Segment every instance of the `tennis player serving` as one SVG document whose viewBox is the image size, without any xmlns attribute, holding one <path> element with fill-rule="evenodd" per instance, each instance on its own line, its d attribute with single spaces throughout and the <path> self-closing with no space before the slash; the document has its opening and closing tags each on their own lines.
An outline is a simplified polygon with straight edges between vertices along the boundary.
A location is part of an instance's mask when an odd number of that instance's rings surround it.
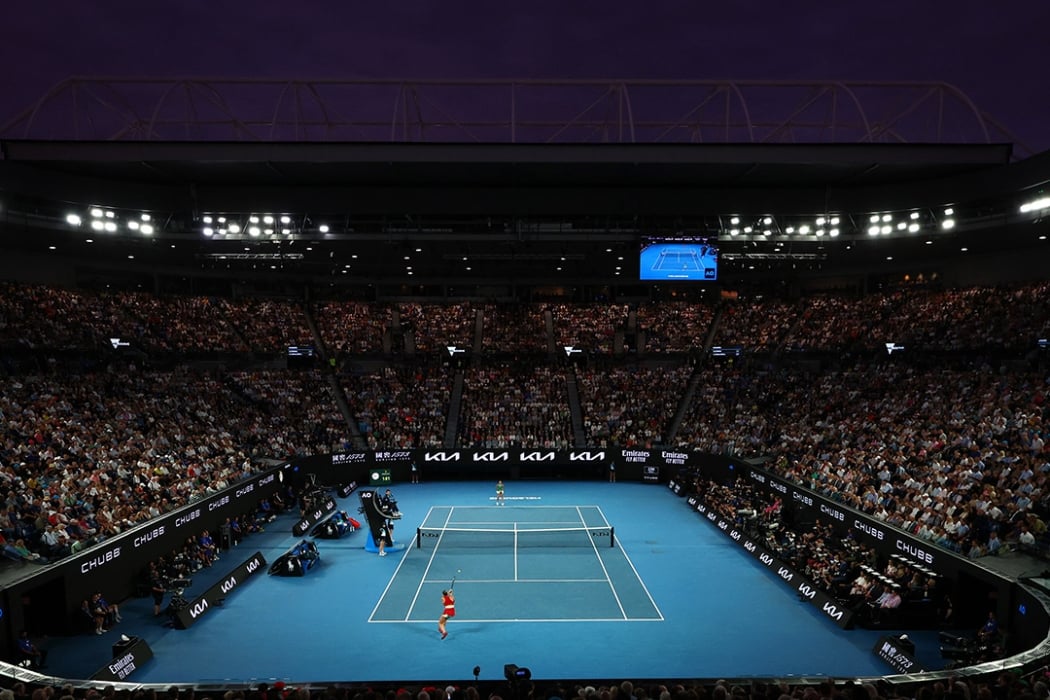
<svg viewBox="0 0 1050 700">
<path fill-rule="evenodd" d="M 441 635 L 443 641 L 448 635 L 446 624 L 449 618 L 455 617 L 455 597 L 452 588 L 442 591 L 442 598 L 443 610 L 438 622 L 438 629 Z"/>
</svg>

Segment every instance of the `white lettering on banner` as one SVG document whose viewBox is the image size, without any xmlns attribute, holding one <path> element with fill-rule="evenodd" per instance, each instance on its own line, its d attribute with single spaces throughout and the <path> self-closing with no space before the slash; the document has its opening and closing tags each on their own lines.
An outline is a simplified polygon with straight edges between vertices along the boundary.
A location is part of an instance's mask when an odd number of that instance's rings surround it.
<svg viewBox="0 0 1050 700">
<path fill-rule="evenodd" d="M 785 567 L 780 567 L 777 573 L 783 580 L 787 581 L 791 581 L 794 577 L 794 573 L 789 569 Z"/>
<path fill-rule="evenodd" d="M 737 530 L 733 529 L 729 534 L 730 537 L 735 541 L 739 541 L 741 537 L 741 533 Z"/>
<path fill-rule="evenodd" d="M 766 479 L 765 475 L 752 471 L 751 470 L 750 475 L 752 479 L 761 483 L 766 483 Z"/>
<path fill-rule="evenodd" d="M 604 451 L 594 452 L 593 453 L 588 451 L 580 452 L 572 451 L 569 455 L 570 461 L 602 461 L 606 459 L 606 454 Z"/>
<path fill-rule="evenodd" d="M 774 489 L 784 494 L 788 493 L 787 492 L 787 486 L 774 481 L 770 481 L 770 486 Z"/>
<path fill-rule="evenodd" d="M 247 485 L 239 489 L 235 493 L 235 497 L 238 498 L 254 491 L 254 484 L 247 484 Z"/>
<path fill-rule="evenodd" d="M 720 530 L 726 531 L 728 524 L 727 522 L 723 520 L 719 520 L 717 524 Z"/>
<path fill-rule="evenodd" d="M 808 506 L 812 506 L 813 502 L 812 498 L 805 494 L 792 490 L 792 496 L 795 501 L 798 501 Z"/>
<path fill-rule="evenodd" d="M 219 589 L 224 593 L 229 593 L 237 584 L 238 582 L 235 576 L 230 576 L 227 580 L 223 581 Z"/>
<path fill-rule="evenodd" d="M 165 528 L 163 525 L 149 531 L 149 532 L 141 534 L 135 537 L 133 541 L 133 546 L 136 548 L 157 538 L 164 535 Z"/>
<path fill-rule="evenodd" d="M 812 599 L 816 596 L 816 591 L 807 584 L 802 582 L 799 586 L 797 590 L 800 595 L 808 599 Z"/>
<path fill-rule="evenodd" d="M 759 557 L 760 561 L 767 566 L 771 566 L 773 562 L 773 558 L 769 554 L 765 553 L 761 553 Z"/>
<path fill-rule="evenodd" d="M 896 549 L 904 552 L 928 564 L 932 564 L 934 559 L 933 554 L 913 544 L 898 538 L 896 542 Z"/>
<path fill-rule="evenodd" d="M 108 665 L 110 672 L 119 679 L 123 679 L 137 668 L 134 663 L 134 654 L 129 653 L 124 656 L 116 660 L 112 663 Z"/>
<path fill-rule="evenodd" d="M 411 458 L 411 453 L 407 451 L 380 451 L 375 453 L 375 458 L 377 462 L 407 460 Z"/>
<path fill-rule="evenodd" d="M 175 526 L 179 527 L 192 521 L 200 517 L 201 513 L 200 509 L 196 509 L 192 511 L 176 518 L 175 521 Z"/>
<path fill-rule="evenodd" d="M 194 620 L 210 607 L 209 602 L 205 599 L 201 599 L 189 609 L 189 614 Z"/>
<path fill-rule="evenodd" d="M 820 512 L 824 514 L 828 515 L 840 521 L 840 522 L 844 522 L 845 517 L 844 513 L 836 509 L 830 507 L 824 504 L 820 504 Z"/>
<path fill-rule="evenodd" d="M 709 520 L 713 522 L 717 519 L 717 514 L 713 511 L 709 511 L 706 515 Z"/>
<path fill-rule="evenodd" d="M 370 491 L 365 491 L 360 494 L 360 498 L 365 499 L 369 499 L 373 497 L 374 496 L 374 492 Z"/>
<path fill-rule="evenodd" d="M 257 570 L 261 565 L 260 561 L 256 557 L 247 562 L 246 567 L 246 572 L 250 574 Z"/>
<path fill-rule="evenodd" d="M 748 540 L 743 543 L 743 546 L 747 552 L 754 553 L 756 550 L 756 545 L 752 541 Z"/>
<path fill-rule="evenodd" d="M 836 620 L 841 620 L 843 616 L 843 612 L 839 610 L 834 604 L 830 603 L 825 603 L 823 606 L 823 612 L 827 614 L 830 617 Z"/>
<path fill-rule="evenodd" d="M 265 485 L 275 480 L 277 474 L 271 474 L 259 480 L 258 485 L 261 486 Z"/>
<path fill-rule="evenodd" d="M 460 457 L 460 452 L 451 452 L 453 453 L 439 452 L 432 453 L 428 452 L 424 453 L 424 461 L 435 461 L 446 462 L 459 461 Z"/>
<path fill-rule="evenodd" d="M 684 453 L 670 452 L 663 451 L 661 455 L 667 464 L 680 465 L 685 465 L 688 459 L 688 454 Z"/>
<path fill-rule="evenodd" d="M 224 506 L 228 504 L 230 500 L 230 496 L 224 496 L 210 503 L 209 503 L 207 507 L 209 511 L 213 511 Z"/>
<path fill-rule="evenodd" d="M 520 456 L 520 461 L 531 462 L 553 461 L 556 456 L 554 451 L 544 452 L 534 451 L 532 452 L 522 452 Z"/>
<path fill-rule="evenodd" d="M 880 541 L 884 539 L 885 533 L 879 528 L 858 519 L 854 519 L 854 527 L 866 533 L 870 536 Z"/>
<path fill-rule="evenodd" d="M 648 461 L 649 455 L 649 451 L 633 450 L 623 450 L 622 454 L 624 461 L 628 463 L 644 463 Z"/>
<path fill-rule="evenodd" d="M 477 462 L 481 461 L 488 462 L 505 461 L 509 460 L 509 453 L 505 452 L 485 452 L 483 453 L 475 453 L 473 456 L 473 461 Z"/>
<path fill-rule="evenodd" d="M 81 564 L 80 569 L 81 573 L 85 574 L 96 568 L 104 565 L 118 558 L 121 554 L 121 547 L 117 546 L 112 549 L 94 556 L 88 559 Z"/>
<path fill-rule="evenodd" d="M 696 507 L 697 505 L 697 498 L 691 496 L 687 498 L 687 504 L 691 507 Z"/>
<path fill-rule="evenodd" d="M 332 464 L 335 465 L 340 464 L 364 462 L 368 453 L 357 452 L 353 453 L 332 454 Z"/>
</svg>

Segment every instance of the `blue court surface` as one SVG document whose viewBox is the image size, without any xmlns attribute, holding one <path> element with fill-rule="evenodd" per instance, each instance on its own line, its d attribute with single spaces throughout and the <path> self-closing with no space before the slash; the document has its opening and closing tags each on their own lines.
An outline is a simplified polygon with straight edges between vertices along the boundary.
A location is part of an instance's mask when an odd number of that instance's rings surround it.
<svg viewBox="0 0 1050 700">
<path fill-rule="evenodd" d="M 663 617 L 623 548 L 614 546 L 614 532 L 598 506 L 501 506 L 433 507 L 426 517 L 416 547 L 406 553 L 370 618 L 370 622 L 433 622 L 433 601 L 440 599 L 441 591 L 452 585 L 464 602 L 457 608 L 456 622 L 585 621 L 659 620 Z"/>
<path fill-rule="evenodd" d="M 366 532 L 356 531 L 336 540 L 316 540 L 321 562 L 304 577 L 254 576 L 187 631 L 162 627 L 149 598 L 126 600 L 121 607 L 124 622 L 103 636 L 87 635 L 52 640 L 48 672 L 67 677 L 87 677 L 110 660 L 110 646 L 121 633 L 142 636 L 156 655 L 135 672 L 132 681 L 163 683 L 255 682 L 422 681 L 471 678 L 474 665 L 481 666 L 480 680 L 502 679 L 505 663 L 528 667 L 536 679 L 641 679 L 884 675 L 891 671 L 870 652 L 882 631 L 840 630 L 681 499 L 659 484 L 588 482 L 512 482 L 507 482 L 507 505 L 496 507 L 494 484 L 480 482 L 393 485 L 403 518 L 395 524 L 395 545 L 384 558 L 365 550 Z M 288 514 L 226 553 L 215 567 L 197 573 L 186 597 L 198 595 L 236 564 L 259 550 L 270 562 L 298 540 L 290 534 L 296 516 Z M 442 591 L 455 578 L 457 614 L 448 624 L 449 637 L 442 641 L 437 630 Z M 929 668 L 941 668 L 935 632 L 914 632 L 919 658 Z M 338 500 L 339 507 L 355 514 L 358 496 Z M 416 539 L 417 527 L 432 536 Z"/>
</svg>

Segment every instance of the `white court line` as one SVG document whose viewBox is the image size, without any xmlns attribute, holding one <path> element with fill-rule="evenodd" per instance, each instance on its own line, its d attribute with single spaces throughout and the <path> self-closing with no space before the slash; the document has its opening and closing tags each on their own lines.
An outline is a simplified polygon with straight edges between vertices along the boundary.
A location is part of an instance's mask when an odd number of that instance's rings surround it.
<svg viewBox="0 0 1050 700">
<path fill-rule="evenodd" d="M 430 556 L 420 582 L 413 597 L 412 601 L 406 613 L 406 621 L 410 617 L 422 588 L 438 551 L 443 534 L 443 532 L 439 537 Z M 449 511 L 446 517 L 445 525 L 447 526 L 448 521 L 451 517 L 455 507 L 449 507 Z M 428 518 L 430 513 L 428 511 Z"/>
<path fill-rule="evenodd" d="M 627 614 L 617 593 L 614 585 L 610 577 L 596 543 L 592 536 L 591 541 L 592 547 L 604 574 L 609 587 L 619 608 L 624 619 L 628 618 Z M 586 527 L 586 523 L 579 506 L 576 507 L 582 524 Z"/>
<path fill-rule="evenodd" d="M 635 575 L 643 590 L 649 599 L 654 609 L 659 616 L 660 621 L 665 620 L 663 615 L 644 582 L 622 544 L 622 539 L 616 546 L 622 553 Z M 603 519 L 608 523 L 608 521 L 602 512 Z M 599 513 L 602 510 L 598 507 Z"/>
<path fill-rule="evenodd" d="M 583 583 L 606 582 L 605 578 L 581 578 L 577 579 L 561 578 L 554 579 L 540 578 L 523 578 L 516 581 L 511 579 L 503 578 L 499 579 L 456 579 L 460 583 L 485 584 L 508 583 L 522 582 L 527 583 Z M 444 579 L 424 581 L 427 583 L 438 583 Z"/>
<path fill-rule="evenodd" d="M 618 623 L 629 622 L 662 622 L 663 618 L 593 618 L 548 618 L 524 619 L 514 618 L 498 619 L 464 618 L 457 614 L 453 621 L 458 624 L 462 622 L 479 623 L 533 623 L 570 622 L 574 623 L 589 622 L 614 622 Z M 370 622 L 378 624 L 433 624 L 433 620 L 392 620 L 370 620 Z"/>
<path fill-rule="evenodd" d="M 390 578 L 381 595 L 369 616 L 368 622 L 373 622 L 373 617 L 382 603 L 394 581 L 395 581 L 400 570 L 404 564 L 411 548 L 411 544 L 406 544 L 399 562 L 393 574 Z"/>
</svg>

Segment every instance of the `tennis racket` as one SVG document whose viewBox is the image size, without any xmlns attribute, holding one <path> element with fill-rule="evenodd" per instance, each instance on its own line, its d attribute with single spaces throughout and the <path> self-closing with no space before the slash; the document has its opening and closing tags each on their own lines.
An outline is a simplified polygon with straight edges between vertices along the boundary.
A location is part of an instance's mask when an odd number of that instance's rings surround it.
<svg viewBox="0 0 1050 700">
<path fill-rule="evenodd" d="M 458 576 L 461 572 L 461 569 L 457 569 L 456 575 L 454 575 L 450 582 L 449 589 L 450 591 L 454 589 L 454 585 L 456 580 Z"/>
</svg>

